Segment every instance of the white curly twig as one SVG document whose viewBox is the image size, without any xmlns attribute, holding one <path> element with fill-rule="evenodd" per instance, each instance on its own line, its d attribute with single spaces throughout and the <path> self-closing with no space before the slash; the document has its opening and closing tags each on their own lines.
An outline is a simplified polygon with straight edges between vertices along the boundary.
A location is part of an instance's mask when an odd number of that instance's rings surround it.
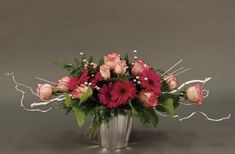
<svg viewBox="0 0 235 154">
<path fill-rule="evenodd" d="M 199 113 L 205 117 L 206 117 L 207 120 L 217 122 L 222 121 L 228 119 L 230 119 L 231 115 L 230 113 L 228 116 L 224 117 L 218 119 L 210 118 L 203 112 L 199 111 L 196 112 L 194 112 L 189 115 L 189 116 L 181 118 L 181 119 L 178 120 L 182 121 L 188 119 L 189 119 L 194 115 L 198 113 Z"/>
<path fill-rule="evenodd" d="M 15 79 L 14 72 L 8 72 L 4 74 L 7 76 L 12 76 L 12 79 L 15 84 L 19 86 L 22 86 L 30 90 L 32 94 L 40 98 L 40 96 L 36 93 L 34 92 L 32 88 L 24 84 L 20 83 L 18 83 Z"/>
<path fill-rule="evenodd" d="M 190 68 L 188 68 L 183 70 L 179 72 L 177 72 L 185 67 L 182 67 L 180 68 L 175 71 L 171 72 L 163 77 L 160 82 L 162 83 L 163 81 L 168 79 L 170 76 L 171 75 L 173 74 L 175 77 L 190 70 L 192 69 Z M 175 73 L 175 74 L 174 75 L 174 73 Z"/>
<path fill-rule="evenodd" d="M 182 58 L 181 60 L 180 60 L 172 66 L 166 71 L 160 76 L 162 77 L 170 71 L 175 67 L 180 64 L 183 60 Z"/>
<path fill-rule="evenodd" d="M 58 97 L 51 99 L 47 101 L 41 102 L 35 102 L 31 104 L 31 107 L 42 106 L 44 106 L 54 102 L 57 102 L 65 100 L 65 96 L 63 95 L 59 95 Z"/>
<path fill-rule="evenodd" d="M 182 70 L 182 71 L 175 74 L 175 76 L 177 76 L 190 70 L 192 69 L 190 68 L 186 68 L 188 69 Z"/>
<path fill-rule="evenodd" d="M 179 115 L 175 115 L 171 117 L 173 118 L 177 118 L 180 122 L 184 120 L 189 119 L 194 116 L 194 115 L 198 113 L 204 116 L 207 120 L 217 122 L 225 120 L 230 119 L 231 115 L 230 113 L 228 116 L 217 119 L 208 117 L 207 114 L 201 111 L 196 111 L 192 113 L 188 116 L 184 117 L 181 118 Z M 153 108 L 156 115 L 159 115 L 165 117 L 170 117 L 166 114 L 164 114 L 158 111 L 154 108 Z"/>
<path fill-rule="evenodd" d="M 21 106 L 24 110 L 32 112 L 44 112 L 42 113 L 48 112 L 54 109 L 54 107 L 50 107 L 50 108 L 45 110 L 37 109 L 30 109 L 24 106 L 23 100 L 24 100 L 25 95 L 26 91 L 25 93 L 24 91 L 19 89 L 17 84 L 15 87 L 16 90 L 21 92 L 22 94 L 21 100 L 20 103 Z"/>
<path fill-rule="evenodd" d="M 170 92 L 170 93 L 174 93 L 178 91 L 184 87 L 189 84 L 196 83 L 203 83 L 204 84 L 213 78 L 209 77 L 207 78 L 204 79 L 206 80 L 191 80 L 184 83 L 180 85 L 177 89 Z"/>
<path fill-rule="evenodd" d="M 179 102 L 179 104 L 186 105 L 186 106 L 197 105 L 194 103 L 187 103 Z"/>
<path fill-rule="evenodd" d="M 37 79 L 41 81 L 42 81 L 53 84 L 54 85 L 58 85 L 58 83 L 53 82 L 42 78 L 40 77 L 34 77 Z"/>
<path fill-rule="evenodd" d="M 170 72 L 170 73 L 166 75 L 167 76 L 163 78 L 167 78 L 168 75 L 177 73 L 178 72 L 185 68 L 186 67 L 181 67 L 175 70 L 176 71 Z"/>
<path fill-rule="evenodd" d="M 51 107 L 45 110 L 39 109 L 31 109 L 26 107 L 23 102 L 24 100 L 25 94 L 26 92 L 18 88 L 18 86 L 22 86 L 30 90 L 32 94 L 38 97 L 39 97 L 41 96 L 37 95 L 38 94 L 34 92 L 32 88 L 24 84 L 20 83 L 18 83 L 15 79 L 14 73 L 12 71 L 11 73 L 9 72 L 4 75 L 11 76 L 13 81 L 15 84 L 15 89 L 20 92 L 22 93 L 22 95 L 20 103 L 21 106 L 24 110 L 32 112 L 44 112 L 42 113 L 48 112 L 56 108 L 57 107 Z"/>
</svg>

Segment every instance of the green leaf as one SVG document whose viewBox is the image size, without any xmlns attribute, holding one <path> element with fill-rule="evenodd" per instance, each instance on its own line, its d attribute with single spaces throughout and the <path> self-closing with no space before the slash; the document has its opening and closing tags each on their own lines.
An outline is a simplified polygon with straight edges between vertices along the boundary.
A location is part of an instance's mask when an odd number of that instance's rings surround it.
<svg viewBox="0 0 235 154">
<path fill-rule="evenodd" d="M 138 114 L 134 107 L 133 106 L 130 100 L 128 104 L 130 105 L 131 109 L 131 113 L 135 116 Z"/>
<path fill-rule="evenodd" d="M 94 97 L 90 97 L 86 102 L 82 103 L 79 107 L 80 108 L 84 111 L 86 115 L 91 114 L 94 112 L 95 108 L 99 106 L 100 104 Z M 77 103 L 78 105 L 80 104 L 78 103 Z"/>
<path fill-rule="evenodd" d="M 89 86 L 85 93 L 81 96 L 80 100 L 80 104 L 81 104 L 86 101 L 87 101 L 88 98 L 92 96 L 93 92 L 92 88 L 90 87 Z"/>
<path fill-rule="evenodd" d="M 81 63 L 79 59 L 75 58 L 74 60 L 75 64 L 75 66 L 78 66 L 76 67 L 80 66 Z"/>
<path fill-rule="evenodd" d="M 97 134 L 100 129 L 100 127 L 102 123 L 102 121 L 99 113 L 97 112 L 95 112 L 92 117 L 92 120 L 87 130 L 86 131 L 86 136 L 90 138 L 94 138 Z"/>
<path fill-rule="evenodd" d="M 179 102 L 180 96 L 179 94 L 167 93 L 165 93 L 161 95 L 158 97 L 159 104 L 161 104 L 165 102 L 168 98 L 172 98 L 173 100 L 173 104 L 174 108 L 177 108 L 179 106 Z M 157 107 L 158 110 L 163 111 L 164 111 L 164 108 L 160 108 L 162 107 L 161 106 Z"/>
<path fill-rule="evenodd" d="M 69 94 L 65 93 L 65 104 L 67 108 L 71 107 L 71 98 Z"/>
<path fill-rule="evenodd" d="M 159 119 L 158 117 L 155 113 L 153 108 L 145 108 L 145 107 L 140 111 L 138 111 L 138 115 L 137 116 L 144 126 L 151 127 L 153 127 L 157 126 Z"/>
<path fill-rule="evenodd" d="M 75 114 L 78 126 L 80 127 L 84 124 L 85 120 L 85 114 L 82 110 L 75 106 L 73 106 L 73 110 Z"/>
<path fill-rule="evenodd" d="M 99 60 L 99 65 L 103 65 L 104 63 L 104 59 L 103 58 Z"/>
<path fill-rule="evenodd" d="M 137 116 L 138 118 L 144 126 L 149 127 L 153 127 L 157 126 L 158 122 L 159 119 L 157 114 L 155 112 L 153 108 L 148 108 L 143 106 L 139 101 L 135 100 L 133 100 L 132 103 L 133 106 L 137 112 Z"/>
<path fill-rule="evenodd" d="M 125 81 L 129 81 L 131 77 L 129 76 L 119 76 L 121 77 L 116 77 L 105 80 L 108 81 L 119 81 L 117 80 Z"/>
<path fill-rule="evenodd" d="M 73 65 L 72 64 L 68 64 L 64 62 L 55 62 L 55 64 L 63 69 L 67 69 L 71 67 L 73 67 Z"/>
<path fill-rule="evenodd" d="M 128 54 L 125 54 L 124 59 L 125 60 L 127 65 L 129 65 L 130 61 L 129 63 L 129 58 Z"/>
<path fill-rule="evenodd" d="M 163 79 L 162 86 L 162 91 L 164 92 L 168 92 L 169 91 L 169 87 L 166 81 L 164 80 Z"/>
<path fill-rule="evenodd" d="M 63 68 L 64 70 L 65 62 L 56 62 L 53 64 L 55 64 L 61 68 Z"/>
<path fill-rule="evenodd" d="M 162 105 L 168 115 L 171 117 L 173 117 L 174 113 L 174 109 L 173 100 L 172 98 L 169 98 L 165 100 L 164 103 L 161 104 L 161 107 Z"/>
</svg>

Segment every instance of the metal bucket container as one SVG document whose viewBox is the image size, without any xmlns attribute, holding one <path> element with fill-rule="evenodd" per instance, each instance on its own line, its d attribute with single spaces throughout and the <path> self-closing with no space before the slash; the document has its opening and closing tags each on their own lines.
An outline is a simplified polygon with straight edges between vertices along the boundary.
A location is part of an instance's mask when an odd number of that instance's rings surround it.
<svg viewBox="0 0 235 154">
<path fill-rule="evenodd" d="M 129 116 L 119 115 L 115 117 L 112 120 L 107 123 L 105 122 L 102 123 L 100 129 L 98 136 L 99 142 L 101 147 L 105 148 L 114 149 L 119 149 L 127 147 L 132 126 L 133 118 Z"/>
</svg>

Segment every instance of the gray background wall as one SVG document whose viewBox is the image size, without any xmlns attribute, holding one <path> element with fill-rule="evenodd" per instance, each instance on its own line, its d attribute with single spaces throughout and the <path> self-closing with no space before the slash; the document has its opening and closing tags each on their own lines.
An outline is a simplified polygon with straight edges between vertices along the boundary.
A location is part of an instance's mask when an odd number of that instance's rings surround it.
<svg viewBox="0 0 235 154">
<path fill-rule="evenodd" d="M 3 73 L 10 71 L 15 72 L 18 81 L 22 82 L 34 87 L 38 81 L 33 77 L 38 76 L 51 80 L 55 80 L 65 73 L 52 63 L 60 61 L 72 62 L 74 58 L 79 56 L 79 52 L 82 51 L 89 55 L 93 55 L 98 58 L 112 51 L 116 50 L 122 53 L 131 53 L 135 49 L 139 49 L 139 56 L 153 65 L 161 68 L 166 69 L 180 59 L 184 59 L 183 66 L 192 67 L 191 71 L 180 76 L 181 82 L 192 79 L 202 79 L 210 75 L 214 78 L 207 86 L 211 94 L 205 101 L 205 105 L 198 107 L 181 107 L 176 112 L 185 117 L 193 111 L 203 111 L 212 117 L 218 118 L 229 113 L 235 114 L 234 95 L 234 83 L 235 73 L 234 68 L 235 28 L 235 0 L 171 0 L 129 0 L 123 1 L 105 0 L 101 1 L 75 0 L 0 0 L 0 7 L 0 120 L 0 153 L 36 153 L 110 153 L 98 148 L 96 140 L 85 139 L 83 135 L 84 129 L 78 129 L 73 115 L 64 116 L 62 111 L 54 111 L 46 114 L 25 112 L 19 107 L 20 94 L 13 89 L 14 85 Z M 234 142 L 235 136 L 234 130 L 235 122 L 233 117 L 229 120 L 221 122 L 208 122 L 199 114 L 190 120 L 179 123 L 176 119 L 161 118 L 158 128 L 144 128 L 136 119 L 129 147 L 125 150 L 119 151 L 119 153 L 178 153 L 182 154 L 187 153 L 219 153 L 234 153 Z M 30 103 L 35 98 L 27 94 L 26 103 Z"/>
</svg>

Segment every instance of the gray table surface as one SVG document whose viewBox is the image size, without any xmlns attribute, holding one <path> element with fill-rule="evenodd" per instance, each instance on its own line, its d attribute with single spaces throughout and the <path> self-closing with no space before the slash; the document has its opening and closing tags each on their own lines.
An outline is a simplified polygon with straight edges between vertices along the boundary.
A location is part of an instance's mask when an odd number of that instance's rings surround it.
<svg viewBox="0 0 235 154">
<path fill-rule="evenodd" d="M 229 0 L 220 1 L 210 0 L 180 0 L 176 1 L 160 0 L 128 0 L 124 1 L 106 0 L 102 1 L 76 0 L 0 0 L 0 7 L 0 127 L 0 154 L 33 154 L 112 153 L 179 154 L 235 154 L 235 121 L 233 117 L 235 113 L 235 81 L 234 60 L 235 54 L 234 50 L 235 46 L 235 1 Z M 19 106 L 20 94 L 14 90 L 14 83 L 3 74 L 9 71 L 15 72 L 17 80 L 33 87 L 38 81 L 33 77 L 38 76 L 54 81 L 65 73 L 56 67 L 52 62 L 61 61 L 72 61 L 82 51 L 97 58 L 114 50 L 118 50 L 122 53 L 131 53 L 133 49 L 138 49 L 140 57 L 144 59 L 154 66 L 166 69 L 183 57 L 184 61 L 183 66 L 190 67 L 192 66 L 193 70 L 180 76 L 180 82 L 192 79 L 202 79 L 207 76 L 212 76 L 213 80 L 205 86 L 210 90 L 210 95 L 202 106 L 181 106 L 175 113 L 185 117 L 194 111 L 203 111 L 213 118 L 218 118 L 232 114 L 232 118 L 226 121 L 218 122 L 210 122 L 200 115 L 196 115 L 189 120 L 180 122 L 175 119 L 160 117 L 160 122 L 157 128 L 145 128 L 135 119 L 128 148 L 124 150 L 112 151 L 99 148 L 97 139 L 87 139 L 83 136 L 86 127 L 78 129 L 73 115 L 64 116 L 64 111 L 54 111 L 47 113 L 36 113 L 26 112 Z M 28 92 L 25 101 L 27 105 L 36 99 Z"/>
<path fill-rule="evenodd" d="M 45 114 L 24 112 L 16 106 L 14 101 L 10 101 L 3 105 L 1 103 L 1 110 L 0 114 L 1 120 L 1 125 L 0 152 L 4 154 L 13 153 L 22 154 L 62 153 L 60 154 L 69 153 L 116 153 L 145 153 L 149 154 L 154 153 L 166 154 L 170 153 L 189 154 L 204 153 L 202 154 L 211 153 L 218 154 L 223 153 L 230 154 L 234 153 L 234 143 L 235 135 L 233 127 L 234 125 L 234 120 L 230 120 L 217 123 L 205 121 L 200 115 L 196 116 L 190 120 L 182 122 L 179 122 L 175 119 L 171 119 L 161 118 L 158 128 L 146 128 L 142 127 L 136 118 L 135 120 L 130 139 L 129 146 L 124 150 L 113 151 L 99 148 L 97 139 L 87 139 L 83 134 L 86 129 L 79 129 L 77 126 L 73 115 L 64 116 L 62 111 L 57 113 L 57 111 Z M 225 114 L 213 114 L 218 117 Z"/>
</svg>

